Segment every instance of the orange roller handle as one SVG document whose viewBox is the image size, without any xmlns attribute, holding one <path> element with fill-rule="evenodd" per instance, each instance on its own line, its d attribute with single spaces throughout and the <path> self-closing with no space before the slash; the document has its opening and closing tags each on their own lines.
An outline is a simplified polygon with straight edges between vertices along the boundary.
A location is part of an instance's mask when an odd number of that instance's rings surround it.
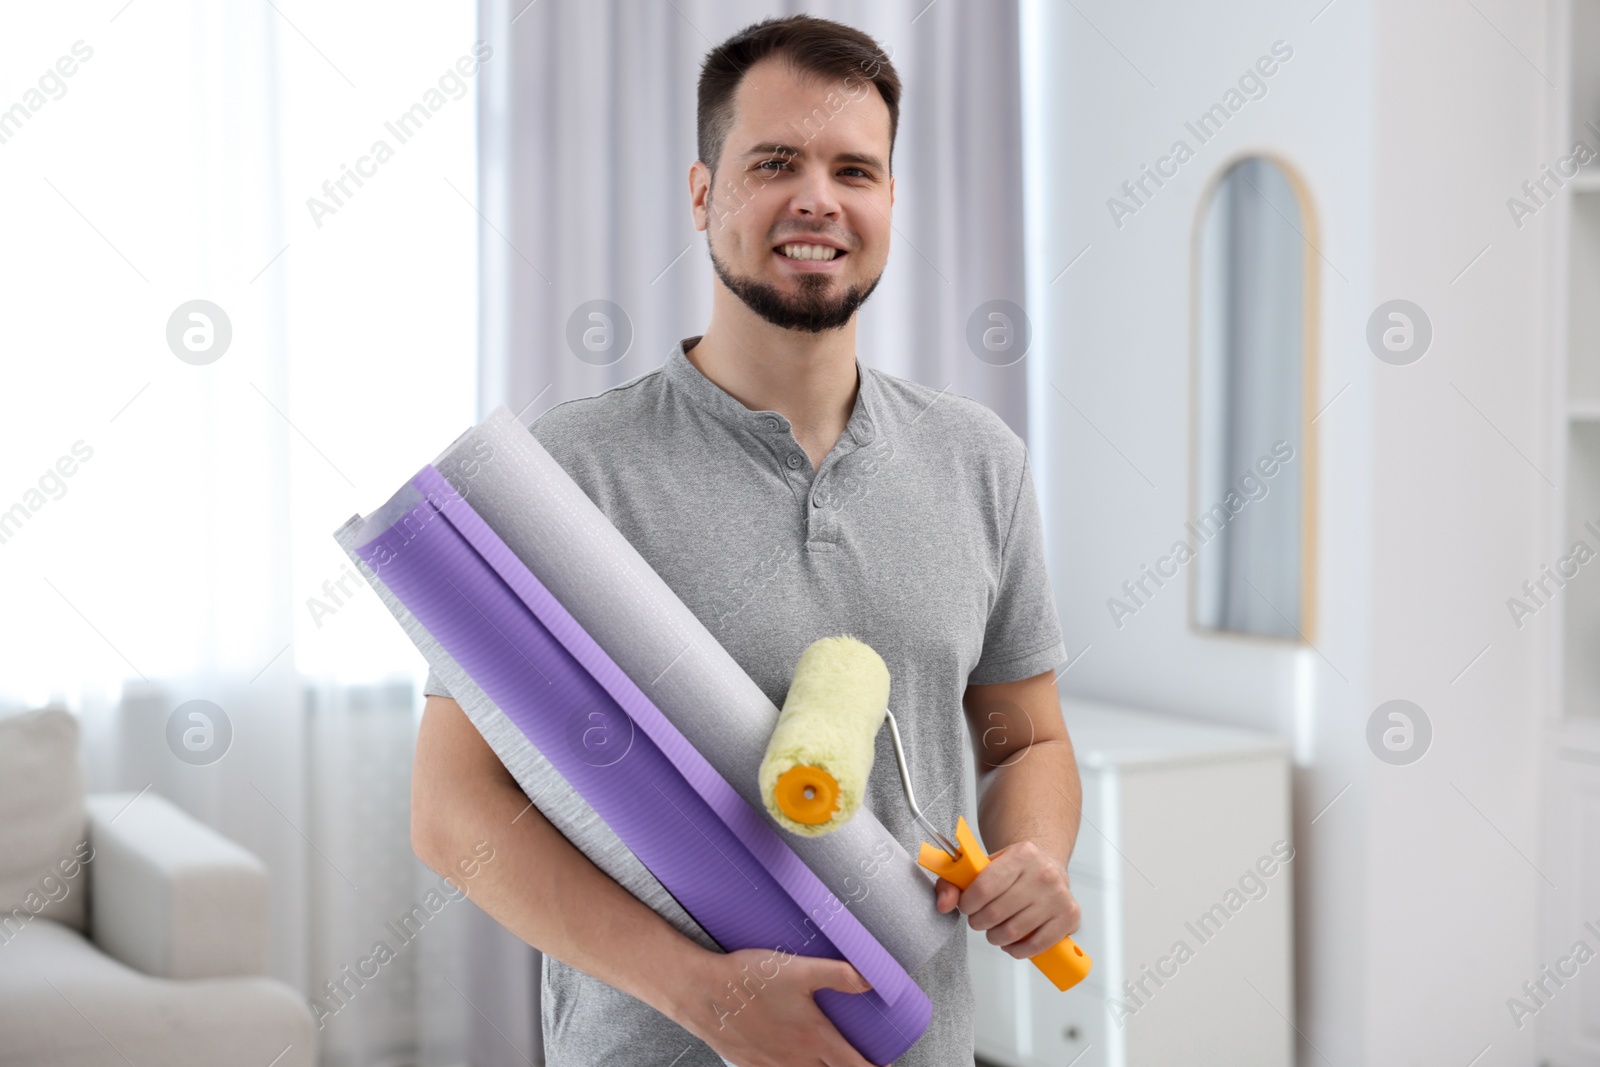
<svg viewBox="0 0 1600 1067">
<path fill-rule="evenodd" d="M 955 834 L 961 853 L 953 857 L 943 849 L 925 842 L 921 846 L 918 860 L 920 865 L 963 889 L 968 887 L 990 860 L 976 840 L 964 818 L 960 815 Z M 1037 968 L 1060 990 L 1065 991 L 1083 980 L 1091 970 L 1092 960 L 1069 935 L 1050 948 L 1030 958 Z"/>
</svg>

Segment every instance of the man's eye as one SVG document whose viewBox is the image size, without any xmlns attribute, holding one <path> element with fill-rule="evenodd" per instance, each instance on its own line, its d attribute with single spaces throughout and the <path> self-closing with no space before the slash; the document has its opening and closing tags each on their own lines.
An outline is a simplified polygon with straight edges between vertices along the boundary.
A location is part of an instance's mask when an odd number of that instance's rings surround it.
<svg viewBox="0 0 1600 1067">
<path fill-rule="evenodd" d="M 771 164 L 776 163 L 786 167 L 788 164 L 788 160 L 776 159 L 770 159 L 758 164 L 758 169 L 764 168 Z"/>
</svg>

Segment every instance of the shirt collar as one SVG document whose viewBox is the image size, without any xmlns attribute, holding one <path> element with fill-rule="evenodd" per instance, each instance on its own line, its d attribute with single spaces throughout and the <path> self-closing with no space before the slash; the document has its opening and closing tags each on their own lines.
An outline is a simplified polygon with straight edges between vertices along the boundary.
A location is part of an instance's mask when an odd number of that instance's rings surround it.
<svg viewBox="0 0 1600 1067">
<path fill-rule="evenodd" d="M 668 380 L 685 391 L 695 402 L 728 424 L 742 426 L 753 432 L 764 434 L 790 430 L 791 424 L 787 417 L 774 410 L 751 410 L 709 379 L 687 358 L 686 351 L 699 342 L 703 334 L 681 339 L 663 367 Z M 859 446 L 872 441 L 877 433 L 876 381 L 870 371 L 857 357 L 858 389 L 853 409 L 845 430 Z"/>
</svg>

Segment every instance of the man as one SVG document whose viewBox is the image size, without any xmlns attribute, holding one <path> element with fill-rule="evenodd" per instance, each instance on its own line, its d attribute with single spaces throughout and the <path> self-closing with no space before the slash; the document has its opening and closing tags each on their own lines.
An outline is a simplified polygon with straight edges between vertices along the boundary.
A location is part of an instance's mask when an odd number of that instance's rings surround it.
<svg viewBox="0 0 1600 1067">
<path fill-rule="evenodd" d="M 530 430 L 779 707 L 800 652 L 815 638 L 850 632 L 878 650 L 888 665 L 920 803 L 932 822 L 951 831 L 970 798 L 961 746 L 973 743 L 980 777 L 979 831 L 995 858 L 965 892 L 940 878 L 935 887 L 939 911 L 957 907 L 997 947 L 1025 959 L 1076 930 L 1080 916 L 1064 870 L 1076 836 L 1081 792 L 1051 670 L 1067 659 L 1045 569 L 1039 519 L 1024 442 L 982 404 L 871 370 L 855 358 L 856 311 L 877 284 L 889 253 L 894 182 L 890 172 L 900 90 L 897 74 L 870 37 L 840 24 L 801 15 L 754 24 L 707 54 L 699 85 L 699 156 L 688 176 L 695 227 L 705 230 L 716 277 L 712 318 L 703 336 L 685 339 L 662 367 L 595 396 L 556 405 Z M 413 842 L 421 859 L 444 871 L 474 842 L 489 839 L 498 859 L 479 876 L 472 898 L 507 928 L 542 950 L 546 1060 L 557 1067 L 644 1065 L 687 1067 L 865 1066 L 815 1004 L 816 988 L 862 991 L 867 984 L 848 962 L 794 956 L 753 997 L 729 991 L 771 955 L 762 948 L 716 954 L 693 943 L 595 867 L 529 804 L 457 704 L 430 678 L 413 779 Z M 960 926 L 944 947 L 912 975 L 935 1004 L 931 1027 L 898 1063 L 947 1067 L 972 1064 L 973 999 Z M 923 836 L 911 814 L 882 730 L 865 804 L 913 856 Z"/>
</svg>

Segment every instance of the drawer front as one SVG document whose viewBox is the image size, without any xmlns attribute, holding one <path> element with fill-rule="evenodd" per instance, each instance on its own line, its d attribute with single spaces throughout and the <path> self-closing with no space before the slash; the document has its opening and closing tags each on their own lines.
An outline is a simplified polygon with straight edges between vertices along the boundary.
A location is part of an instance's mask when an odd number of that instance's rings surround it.
<svg viewBox="0 0 1600 1067">
<path fill-rule="evenodd" d="M 1110 1057 L 1108 1041 L 1120 1042 L 1120 1035 L 1110 1035 L 1103 983 L 1112 931 L 1105 914 L 1106 891 L 1086 878 L 1074 880 L 1073 888 L 1083 913 L 1082 926 L 1073 936 L 1094 961 L 1088 978 L 1068 991 L 1057 990 L 1030 960 L 1018 960 L 988 942 L 986 933 L 967 928 L 969 963 L 975 998 L 975 1052 L 982 1060 L 1001 1067 L 1099 1067 L 1121 1062 Z"/>
<path fill-rule="evenodd" d="M 1031 1067 L 1111 1067 L 1123 1061 L 1111 1045 L 1112 1036 L 1107 1032 L 1112 1025 L 1102 997 L 1084 983 L 1065 992 L 1058 990 L 1029 963 L 1031 1004 L 1031 1040 L 1020 1058 Z"/>
<path fill-rule="evenodd" d="M 1103 994 L 1105 989 L 1104 978 L 1108 969 L 1109 959 L 1107 954 L 1112 943 L 1111 916 L 1107 912 L 1108 891 L 1086 872 L 1069 872 L 1072 892 L 1080 907 L 1081 919 L 1079 929 L 1071 935 L 1091 960 L 1091 970 L 1080 986 L 1094 989 Z M 1065 995 L 1052 988 L 1060 996 Z"/>
<path fill-rule="evenodd" d="M 1017 1004 L 1011 957 L 989 944 L 984 933 L 976 931 L 964 922 L 968 946 L 969 973 L 974 995 L 974 1047 L 976 1055 L 999 1067 L 1024 1067 L 1018 1059 Z"/>
</svg>

